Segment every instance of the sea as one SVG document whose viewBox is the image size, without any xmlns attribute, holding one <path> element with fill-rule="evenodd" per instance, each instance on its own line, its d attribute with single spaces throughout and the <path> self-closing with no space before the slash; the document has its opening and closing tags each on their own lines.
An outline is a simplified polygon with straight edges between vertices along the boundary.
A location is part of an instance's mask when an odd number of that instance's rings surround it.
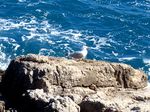
<svg viewBox="0 0 150 112">
<path fill-rule="evenodd" d="M 0 68 L 5 70 L 12 59 L 16 57 L 21 55 L 25 55 L 31 53 L 48 56 L 62 57 L 66 57 L 68 54 L 79 50 L 85 45 L 89 47 L 88 52 L 87 59 L 95 60 L 99 60 L 111 62 L 119 62 L 128 64 L 132 66 L 137 69 L 143 70 L 150 78 L 150 0 L 0 0 Z"/>
</svg>

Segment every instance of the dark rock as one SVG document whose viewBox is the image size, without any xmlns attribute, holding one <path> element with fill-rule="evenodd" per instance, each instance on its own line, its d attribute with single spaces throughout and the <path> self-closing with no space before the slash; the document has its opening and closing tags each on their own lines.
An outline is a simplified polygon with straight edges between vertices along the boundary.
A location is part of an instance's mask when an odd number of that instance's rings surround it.
<svg viewBox="0 0 150 112">
<path fill-rule="evenodd" d="M 147 77 L 142 71 L 135 69 L 128 65 L 119 63 L 110 63 L 101 61 L 83 60 L 70 60 L 62 58 L 58 58 L 42 56 L 34 55 L 28 55 L 19 57 L 14 60 L 12 60 L 4 75 L 2 79 L 2 93 L 19 111 L 24 112 L 28 111 L 37 112 L 46 112 L 50 111 L 55 112 L 79 112 L 81 107 L 81 112 L 99 112 L 104 111 L 106 112 L 110 110 L 113 112 L 120 111 L 124 112 L 129 111 L 135 107 L 140 107 L 141 110 L 141 111 L 145 111 L 150 110 L 149 106 L 150 102 L 150 94 L 149 96 L 150 89 L 144 89 L 147 85 Z M 141 107 L 142 105 L 146 105 L 148 107 Z M 141 104 L 139 98 L 143 100 Z"/>
<path fill-rule="evenodd" d="M 0 82 L 1 84 L 2 77 L 4 74 L 6 72 L 0 69 Z"/>
<path fill-rule="evenodd" d="M 140 107 L 134 107 L 130 110 L 136 112 L 141 112 L 141 111 Z"/>
<path fill-rule="evenodd" d="M 33 101 L 34 101 L 35 105 L 37 110 L 35 111 L 48 112 L 80 112 L 80 107 L 69 97 L 68 96 L 52 95 L 44 92 L 43 89 L 37 89 L 35 90 L 30 90 L 27 92 L 27 96 Z"/>
</svg>

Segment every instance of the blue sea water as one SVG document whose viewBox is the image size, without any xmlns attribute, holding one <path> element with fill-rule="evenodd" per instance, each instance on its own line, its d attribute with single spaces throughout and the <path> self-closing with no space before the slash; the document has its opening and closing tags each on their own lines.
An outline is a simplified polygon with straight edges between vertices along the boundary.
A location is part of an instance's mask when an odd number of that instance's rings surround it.
<svg viewBox="0 0 150 112">
<path fill-rule="evenodd" d="M 144 72 L 150 76 L 150 0 L 0 0 L 0 67 L 5 70 L 10 60 L 15 58 L 17 56 L 32 53 L 50 56 L 65 57 L 67 53 L 73 52 L 80 49 L 83 45 L 87 45 L 89 48 L 87 58 L 90 59 L 101 60 L 113 62 L 121 62 L 129 64 L 138 69 L 144 70 Z"/>
</svg>

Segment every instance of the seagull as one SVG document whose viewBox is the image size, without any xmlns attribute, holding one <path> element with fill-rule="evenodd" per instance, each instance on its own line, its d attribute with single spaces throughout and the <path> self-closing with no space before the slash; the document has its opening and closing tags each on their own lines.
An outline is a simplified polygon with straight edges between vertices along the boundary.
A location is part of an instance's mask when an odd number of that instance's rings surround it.
<svg viewBox="0 0 150 112">
<path fill-rule="evenodd" d="M 76 59 L 81 59 L 86 58 L 86 57 L 88 53 L 87 49 L 89 48 L 87 46 L 83 46 L 81 51 L 78 51 L 73 53 L 69 55 L 69 58 Z"/>
</svg>

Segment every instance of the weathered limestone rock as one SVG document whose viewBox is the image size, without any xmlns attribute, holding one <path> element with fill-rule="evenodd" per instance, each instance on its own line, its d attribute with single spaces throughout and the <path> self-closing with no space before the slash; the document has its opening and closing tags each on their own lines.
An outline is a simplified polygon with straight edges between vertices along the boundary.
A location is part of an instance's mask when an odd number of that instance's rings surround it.
<svg viewBox="0 0 150 112">
<path fill-rule="evenodd" d="M 150 86 L 148 89 L 134 90 L 128 90 L 130 89 L 125 90 L 121 89 L 123 90 L 119 91 L 113 88 L 98 89 L 100 90 L 95 94 L 89 95 L 85 97 L 80 105 L 81 109 L 82 112 L 97 112 L 101 111 L 108 112 L 142 112 L 150 112 L 150 96 L 149 91 L 150 93 Z"/>
<path fill-rule="evenodd" d="M 41 110 L 43 112 L 80 112 L 80 108 L 72 99 L 67 96 L 62 97 L 62 96 L 59 95 L 55 96 L 48 94 L 43 91 L 43 89 L 38 89 L 34 90 L 29 90 L 28 93 L 29 96 L 28 97 L 32 99 L 32 101 L 33 99 L 36 106 L 37 106 L 38 110 Z"/>
<path fill-rule="evenodd" d="M 5 77 L 7 77 L 7 81 L 12 82 L 14 87 L 21 86 L 26 90 L 26 89 L 35 88 L 43 88 L 48 91 L 50 86 L 50 85 L 54 85 L 61 86 L 61 88 L 83 87 L 90 87 L 91 85 L 95 85 L 95 87 L 119 87 L 132 88 L 136 88 L 136 89 L 145 87 L 147 84 L 146 79 L 147 81 L 147 78 L 145 74 L 141 71 L 134 69 L 130 66 L 125 64 L 115 63 L 100 62 L 87 60 L 79 60 L 77 61 L 73 60 L 69 60 L 61 58 L 53 58 L 42 56 L 32 55 L 31 55 L 24 57 L 20 57 L 15 60 L 12 61 L 7 69 Z"/>
<path fill-rule="evenodd" d="M 55 111 L 62 112 L 98 112 L 112 112 L 121 111 L 125 112 L 137 110 L 149 111 L 150 97 L 148 93 L 150 89 L 144 89 L 147 85 L 147 76 L 141 71 L 135 69 L 128 65 L 119 63 L 110 63 L 101 61 L 83 60 L 70 60 L 63 58 L 57 58 L 42 56 L 35 55 L 31 54 L 33 55 L 22 56 L 12 60 L 4 75 L 2 79 L 2 84 L 3 94 L 11 100 L 15 102 L 14 104 L 19 105 L 19 110 L 27 111 L 26 108 L 33 107 L 32 112 L 46 112 L 50 111 L 51 112 Z M 141 106 L 146 105 L 145 108 Z"/>
</svg>

